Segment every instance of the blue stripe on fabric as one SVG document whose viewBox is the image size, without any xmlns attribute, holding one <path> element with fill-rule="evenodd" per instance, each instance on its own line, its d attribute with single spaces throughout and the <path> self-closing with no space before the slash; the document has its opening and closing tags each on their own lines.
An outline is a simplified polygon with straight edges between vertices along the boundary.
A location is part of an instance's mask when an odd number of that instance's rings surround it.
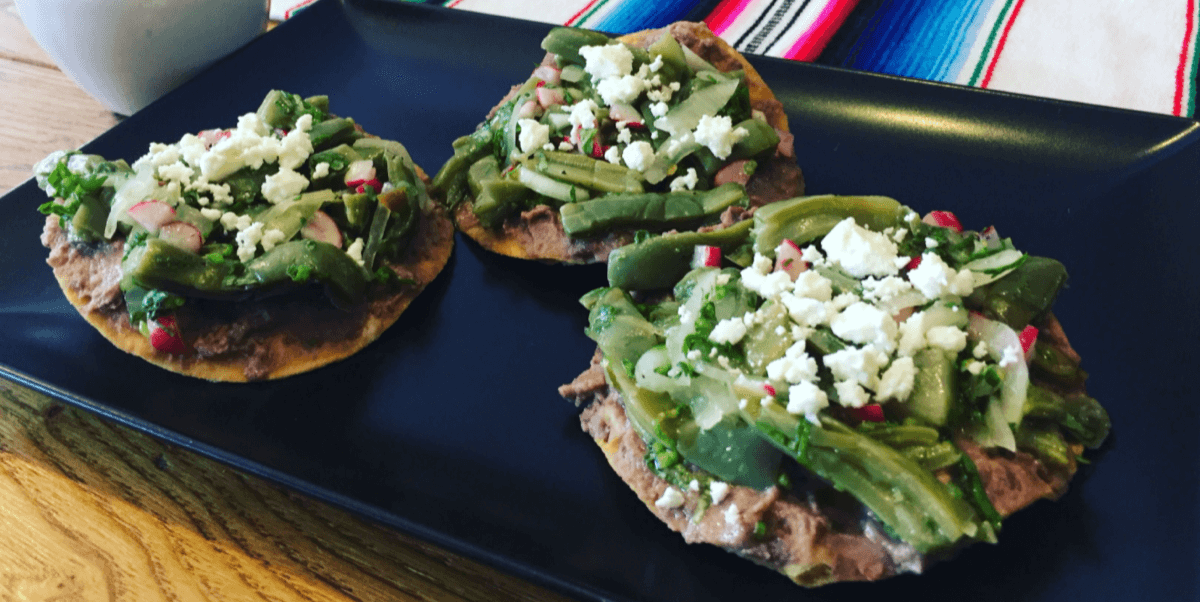
<svg viewBox="0 0 1200 602">
<path fill-rule="evenodd" d="M 642 2 L 634 0 L 619 1 L 619 5 L 598 22 L 585 24 L 589 28 L 619 34 L 623 34 L 644 29 L 663 27 L 679 20 L 683 20 L 694 12 L 698 5 L 712 3 L 700 0 L 662 0 L 654 2 Z"/>
<path fill-rule="evenodd" d="M 963 67 L 972 42 L 982 29 L 988 11 L 995 0 L 908 0 L 899 2 L 887 2 L 880 6 L 865 28 L 864 34 L 848 51 L 848 67 L 909 77 L 944 81 L 954 78 Z"/>
</svg>

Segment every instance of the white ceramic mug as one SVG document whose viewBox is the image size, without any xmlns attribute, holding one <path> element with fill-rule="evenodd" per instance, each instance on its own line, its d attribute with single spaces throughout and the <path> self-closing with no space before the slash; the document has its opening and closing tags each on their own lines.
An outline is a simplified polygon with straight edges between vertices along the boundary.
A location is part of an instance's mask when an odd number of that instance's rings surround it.
<svg viewBox="0 0 1200 602">
<path fill-rule="evenodd" d="M 269 0 L 15 0 L 21 18 L 38 43 L 76 84 L 115 112 L 126 115 L 132 114 L 177 86 L 211 63 L 241 47 L 264 31 L 268 16 Z"/>
</svg>

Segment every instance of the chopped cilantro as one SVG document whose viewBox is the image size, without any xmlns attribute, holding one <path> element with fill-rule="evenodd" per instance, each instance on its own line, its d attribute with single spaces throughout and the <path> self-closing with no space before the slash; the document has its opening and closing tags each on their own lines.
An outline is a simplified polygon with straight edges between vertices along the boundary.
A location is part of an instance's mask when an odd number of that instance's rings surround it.
<svg viewBox="0 0 1200 602">
<path fill-rule="evenodd" d="M 310 279 L 313 270 L 312 266 L 304 264 L 294 264 L 289 266 L 286 271 L 288 276 L 295 282 L 306 282 Z"/>
</svg>

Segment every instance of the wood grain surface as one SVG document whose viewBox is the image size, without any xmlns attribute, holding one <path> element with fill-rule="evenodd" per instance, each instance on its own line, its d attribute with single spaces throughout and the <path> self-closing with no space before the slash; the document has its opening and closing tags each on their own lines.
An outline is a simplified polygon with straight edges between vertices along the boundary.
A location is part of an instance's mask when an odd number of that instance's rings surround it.
<svg viewBox="0 0 1200 602">
<path fill-rule="evenodd" d="M 131 601 L 256 600 L 286 602 L 302 600 L 428 601 L 564 600 L 558 595 L 358 517 L 53 400 L 0 379 L 0 601 Z M 118 118 L 72 83 L 30 37 L 10 0 L 0 0 L 0 195 L 28 179 L 32 165 L 54 149 L 77 147 L 117 124 Z"/>
</svg>

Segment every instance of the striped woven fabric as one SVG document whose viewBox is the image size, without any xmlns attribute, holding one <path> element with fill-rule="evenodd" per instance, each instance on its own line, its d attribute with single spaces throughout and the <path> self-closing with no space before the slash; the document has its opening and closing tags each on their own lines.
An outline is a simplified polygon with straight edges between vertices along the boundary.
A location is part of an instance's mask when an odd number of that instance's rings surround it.
<svg viewBox="0 0 1200 602">
<path fill-rule="evenodd" d="M 863 0 L 819 59 L 821 63 L 877 72 L 1082 102 L 1186 116 L 1195 114 L 1198 0 L 912 0 Z"/>
<path fill-rule="evenodd" d="M 1200 0 L 425 0 L 453 8 L 619 33 L 663 26 L 677 20 L 702 21 L 741 52 L 1074 101 L 1192 117 L 1196 108 Z M 272 14 L 311 0 L 273 0 Z"/>
</svg>

